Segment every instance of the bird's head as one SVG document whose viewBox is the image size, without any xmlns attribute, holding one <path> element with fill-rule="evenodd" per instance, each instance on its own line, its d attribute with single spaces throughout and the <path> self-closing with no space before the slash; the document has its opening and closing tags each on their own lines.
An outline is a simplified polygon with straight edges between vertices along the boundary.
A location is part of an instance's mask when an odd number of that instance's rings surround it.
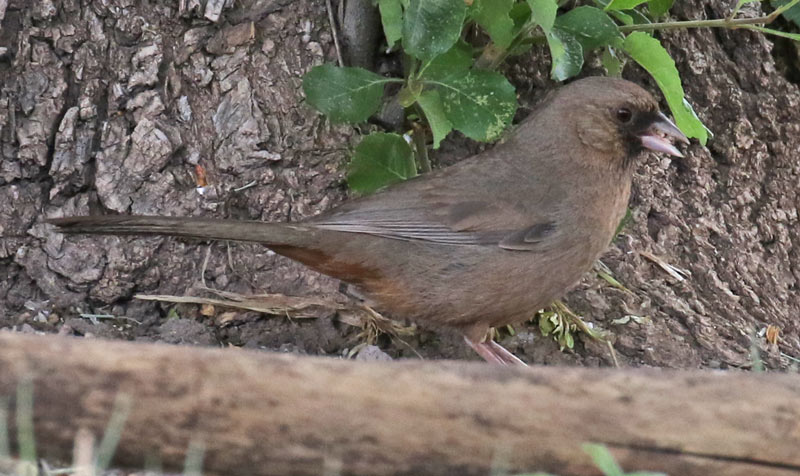
<svg viewBox="0 0 800 476">
<path fill-rule="evenodd" d="M 573 115 L 577 138 L 588 151 L 601 152 L 594 155 L 600 160 L 611 160 L 627 167 L 642 150 L 647 149 L 683 158 L 682 154 L 672 143 L 676 141 L 688 144 L 688 138 L 659 110 L 657 100 L 648 92 L 639 86 L 626 80 L 600 77 L 592 77 L 573 82 L 560 90 L 559 94 L 569 105 L 569 114 Z"/>
</svg>

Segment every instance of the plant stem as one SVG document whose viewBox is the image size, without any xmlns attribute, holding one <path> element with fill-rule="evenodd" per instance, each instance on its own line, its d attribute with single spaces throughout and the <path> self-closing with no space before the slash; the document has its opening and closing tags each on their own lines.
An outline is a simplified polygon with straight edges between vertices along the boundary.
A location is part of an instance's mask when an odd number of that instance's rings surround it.
<svg viewBox="0 0 800 476">
<path fill-rule="evenodd" d="M 772 23 L 779 15 L 800 2 L 800 0 L 794 0 L 778 8 L 768 15 L 754 18 L 722 19 L 681 21 L 619 26 L 619 31 L 625 33 L 637 31 L 650 31 L 676 29 L 697 28 L 736 28 L 740 26 L 751 25 L 762 25 Z"/>
<path fill-rule="evenodd" d="M 416 152 L 417 163 L 419 168 L 422 173 L 427 173 L 432 170 L 427 147 L 425 129 L 421 124 L 414 122 L 412 126 L 414 130 L 413 136 Z M 416 102 L 414 105 L 418 116 L 421 118 L 425 117 L 422 113 L 421 109 Z M 427 129 L 431 129 L 429 125 Z"/>
<path fill-rule="evenodd" d="M 776 9 L 768 15 L 752 18 L 727 18 L 707 20 L 696 20 L 650 23 L 648 24 L 626 25 L 618 26 L 621 33 L 628 33 L 638 31 L 650 31 L 695 28 L 729 28 L 734 29 L 740 27 L 750 29 L 755 25 L 766 25 L 772 23 L 778 16 L 798 4 L 800 0 L 792 0 L 792 1 Z M 491 42 L 474 64 L 494 69 L 505 60 L 509 52 L 522 40 L 527 37 L 536 42 L 544 40 L 546 36 L 542 33 L 531 34 L 538 25 L 534 22 L 529 22 L 529 24 L 522 28 L 510 46 L 503 51 L 497 49 Z"/>
<path fill-rule="evenodd" d="M 777 30 L 767 28 L 755 25 L 745 25 L 740 28 L 756 31 L 775 36 L 791 39 L 800 42 L 800 34 L 790 33 L 785 32 Z"/>
</svg>

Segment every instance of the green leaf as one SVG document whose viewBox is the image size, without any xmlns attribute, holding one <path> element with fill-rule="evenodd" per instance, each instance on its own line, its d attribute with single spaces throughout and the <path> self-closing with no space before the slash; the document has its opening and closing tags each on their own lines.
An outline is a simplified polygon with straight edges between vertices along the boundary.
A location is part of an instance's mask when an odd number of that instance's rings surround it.
<svg viewBox="0 0 800 476">
<path fill-rule="evenodd" d="M 606 71 L 606 75 L 612 77 L 621 77 L 621 75 L 623 64 L 613 48 L 609 46 L 605 48 L 601 57 L 601 61 L 603 66 Z"/>
<path fill-rule="evenodd" d="M 652 18 L 657 18 L 661 17 L 667 13 L 673 6 L 674 0 L 648 0 L 648 9 L 650 14 Z"/>
<path fill-rule="evenodd" d="M 489 35 L 492 41 L 500 48 L 507 48 L 511 43 L 514 37 L 513 33 L 514 27 L 514 23 L 509 15 L 515 0 L 474 0 L 468 11 L 469 16 L 473 18 Z"/>
<path fill-rule="evenodd" d="M 562 351 L 565 347 L 571 350 L 574 348 L 574 338 L 569 329 L 567 329 L 559 338 L 559 344 Z"/>
<path fill-rule="evenodd" d="M 531 10 L 531 17 L 542 29 L 546 34 L 550 33 L 553 27 L 557 12 L 558 6 L 556 0 L 526 0 Z"/>
<path fill-rule="evenodd" d="M 547 35 L 548 44 L 551 54 L 552 65 L 551 68 L 551 76 L 554 80 L 563 81 L 571 77 L 576 75 L 581 71 L 583 63 L 583 50 L 579 41 L 569 33 L 554 27 Z"/>
<path fill-rule="evenodd" d="M 393 46 L 402 36 L 403 19 L 401 1 L 399 0 L 378 0 L 379 12 L 380 12 L 383 28 L 389 47 Z"/>
<path fill-rule="evenodd" d="M 438 80 L 448 76 L 466 71 L 472 66 L 473 59 L 472 50 L 472 46 L 463 41 L 459 41 L 449 50 L 443 54 L 436 57 L 421 68 L 417 76 L 427 80 Z"/>
<path fill-rule="evenodd" d="M 416 81 L 410 81 L 397 93 L 397 100 L 400 105 L 405 108 L 412 106 L 417 100 L 422 91 L 424 84 Z"/>
<path fill-rule="evenodd" d="M 709 131 L 698 118 L 692 108 L 685 99 L 680 77 L 674 62 L 658 40 L 643 32 L 633 32 L 625 40 L 623 49 L 655 79 L 665 97 L 675 119 L 677 125 L 687 136 L 699 139 L 704 146 L 707 142 Z"/>
<path fill-rule="evenodd" d="M 634 20 L 632 16 L 620 11 L 610 11 L 609 13 L 613 16 L 619 21 L 625 25 L 634 25 Z"/>
<path fill-rule="evenodd" d="M 587 443 L 582 445 L 582 449 L 588 454 L 589 454 L 595 464 L 605 476 L 625 476 L 621 468 L 617 463 L 614 458 L 605 445 Z"/>
<path fill-rule="evenodd" d="M 417 101 L 424 113 L 433 135 L 433 148 L 438 149 L 441 142 L 453 128 L 452 124 L 448 119 L 445 113 L 439 92 L 436 90 L 427 90 L 420 95 Z"/>
<path fill-rule="evenodd" d="M 391 81 L 367 70 L 355 67 L 337 67 L 331 64 L 325 64 L 312 68 L 303 78 L 303 89 L 309 104 L 330 118 L 333 122 L 350 122 L 354 123 L 364 121 L 380 108 L 384 83 Z"/>
<path fill-rule="evenodd" d="M 634 8 L 639 5 L 646 2 L 648 0 L 613 0 L 604 8 L 607 10 L 628 10 Z"/>
<path fill-rule="evenodd" d="M 480 141 L 490 141 L 498 138 L 510 123 L 517 108 L 516 93 L 514 88 L 503 75 L 493 71 L 471 70 L 457 75 L 453 75 L 433 83 L 439 86 L 443 107 L 446 115 L 453 127 L 472 139 Z"/>
<path fill-rule="evenodd" d="M 515 3 L 509 13 L 510 17 L 514 23 L 515 27 L 514 31 L 515 35 L 524 27 L 531 18 L 531 9 L 527 2 L 521 2 L 519 3 Z"/>
<path fill-rule="evenodd" d="M 554 332 L 556 328 L 555 323 L 550 319 L 556 314 L 551 311 L 546 311 L 539 314 L 539 325 L 540 331 L 543 336 L 547 336 Z"/>
<path fill-rule="evenodd" d="M 362 140 L 355 150 L 355 154 L 348 166 L 348 173 L 347 178 L 350 188 L 362 194 L 367 194 L 394 183 L 402 181 L 417 175 L 416 167 L 412 149 L 401 135 L 387 133 L 373 133 Z"/>
<path fill-rule="evenodd" d="M 800 3 L 794 5 L 782 14 L 786 18 L 793 22 L 800 27 Z M 776 8 L 783 6 L 789 3 L 792 0 L 771 0 L 771 5 Z"/>
<path fill-rule="evenodd" d="M 603 11 L 597 8 L 589 6 L 582 6 L 574 9 L 558 17 L 555 22 L 556 27 L 571 34 L 580 41 L 584 52 L 606 45 L 621 45 L 622 35 L 613 20 Z"/>
<path fill-rule="evenodd" d="M 651 23 L 650 19 L 639 10 L 626 10 L 627 14 L 633 19 L 634 24 L 649 24 Z M 617 12 L 620 13 L 622 12 Z"/>
<path fill-rule="evenodd" d="M 425 62 L 449 50 L 459 39 L 466 10 L 466 5 L 463 0 L 407 0 L 408 2 L 404 13 L 402 39 L 405 52 Z"/>
<path fill-rule="evenodd" d="M 628 289 L 624 286 L 615 278 L 611 275 L 603 271 L 598 271 L 597 276 L 605 281 L 610 285 L 615 288 L 619 289 L 632 295 L 634 293 Z"/>
</svg>

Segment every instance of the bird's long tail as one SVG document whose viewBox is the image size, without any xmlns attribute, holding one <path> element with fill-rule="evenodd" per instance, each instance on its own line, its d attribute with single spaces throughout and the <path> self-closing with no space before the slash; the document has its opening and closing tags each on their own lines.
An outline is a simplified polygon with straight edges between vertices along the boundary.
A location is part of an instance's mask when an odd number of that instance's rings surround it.
<svg viewBox="0 0 800 476">
<path fill-rule="evenodd" d="M 59 232 L 73 234 L 138 235 L 162 235 L 198 238 L 257 242 L 269 245 L 297 245 L 309 237 L 307 226 L 278 223 L 267 223 L 255 221 L 246 221 L 184 217 L 146 216 L 121 216 L 82 216 L 51 219 L 47 222 L 57 226 Z"/>
</svg>

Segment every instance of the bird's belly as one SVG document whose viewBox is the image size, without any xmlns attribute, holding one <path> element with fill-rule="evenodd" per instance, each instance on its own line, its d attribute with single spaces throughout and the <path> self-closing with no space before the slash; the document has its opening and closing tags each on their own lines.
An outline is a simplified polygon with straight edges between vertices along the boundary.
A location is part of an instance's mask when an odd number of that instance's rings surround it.
<svg viewBox="0 0 800 476">
<path fill-rule="evenodd" d="M 424 253 L 418 253 L 409 261 L 421 263 L 414 273 L 398 272 L 394 279 L 383 279 L 364 284 L 365 291 L 379 310 L 395 317 L 404 317 L 424 325 L 456 328 L 472 335 L 473 330 L 515 323 L 533 318 L 536 312 L 560 296 L 577 282 L 585 271 L 590 268 L 596 256 L 585 246 L 566 247 L 555 253 L 540 254 L 529 252 L 504 250 L 497 247 L 462 247 L 449 249 L 449 259 L 435 261 L 444 264 L 436 268 L 433 260 L 428 260 L 429 266 L 424 266 Z"/>
</svg>

